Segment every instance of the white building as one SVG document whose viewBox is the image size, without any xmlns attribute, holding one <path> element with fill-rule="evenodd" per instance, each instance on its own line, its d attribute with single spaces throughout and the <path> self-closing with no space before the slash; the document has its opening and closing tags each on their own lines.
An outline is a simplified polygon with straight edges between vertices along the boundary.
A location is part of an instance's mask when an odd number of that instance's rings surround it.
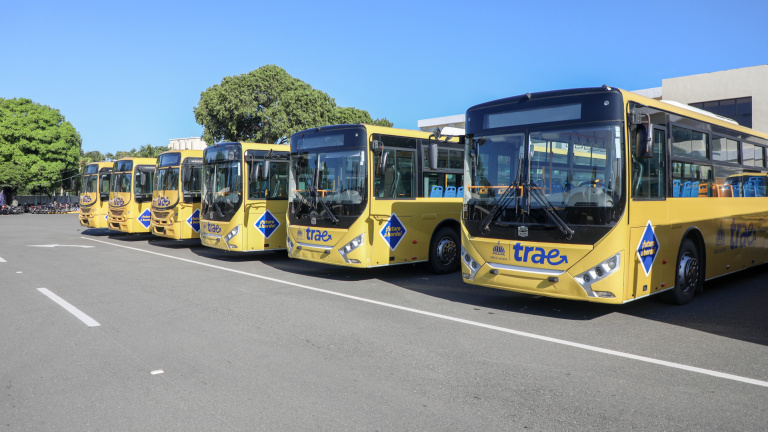
<svg viewBox="0 0 768 432">
<path fill-rule="evenodd" d="M 191 137 L 189 138 L 185 138 L 171 139 L 168 145 L 168 148 L 174 150 L 203 150 L 209 145 L 199 137 Z"/>
</svg>

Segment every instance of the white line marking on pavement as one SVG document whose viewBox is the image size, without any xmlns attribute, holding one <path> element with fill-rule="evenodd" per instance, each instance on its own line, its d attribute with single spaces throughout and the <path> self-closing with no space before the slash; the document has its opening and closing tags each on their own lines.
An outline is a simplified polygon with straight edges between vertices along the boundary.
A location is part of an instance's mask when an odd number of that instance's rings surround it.
<svg viewBox="0 0 768 432">
<path fill-rule="evenodd" d="M 0 258 L 0 262 L 8 262 L 6 260 L 1 257 Z"/>
<path fill-rule="evenodd" d="M 62 247 L 72 247 L 87 248 L 91 248 L 95 246 L 79 245 L 64 245 L 54 244 L 50 244 L 48 245 L 27 245 L 30 247 L 43 247 L 47 248 Z"/>
<path fill-rule="evenodd" d="M 449 321 L 519 336 L 600 353 L 649 363 L 744 383 L 765 387 L 768 387 L 768 381 L 764 381 L 711 370 L 618 351 L 540 335 L 487 324 L 392 304 L 382 302 L 361 297 L 336 292 L 260 275 L 179 257 L 89 238 L 81 237 L 83 239 L 164 257 L 252 277 L 313 291 L 368 303 L 399 310 Z"/>
<path fill-rule="evenodd" d="M 86 324 L 87 326 L 92 327 L 100 326 L 100 324 L 92 318 L 81 311 L 49 290 L 45 288 L 38 288 L 38 291 L 45 295 Z"/>
</svg>

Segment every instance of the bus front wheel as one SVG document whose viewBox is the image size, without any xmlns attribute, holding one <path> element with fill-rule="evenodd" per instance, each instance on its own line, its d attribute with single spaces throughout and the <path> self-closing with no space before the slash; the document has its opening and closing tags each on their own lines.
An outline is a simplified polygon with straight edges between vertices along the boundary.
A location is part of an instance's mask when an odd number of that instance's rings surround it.
<svg viewBox="0 0 768 432">
<path fill-rule="evenodd" d="M 699 251 L 695 244 L 691 239 L 688 238 L 683 241 L 679 252 L 675 280 L 675 287 L 668 292 L 668 300 L 675 304 L 682 305 L 690 302 L 693 297 L 695 292 L 700 289 L 703 283 L 703 270 L 702 263 Z"/>
<path fill-rule="evenodd" d="M 446 226 L 441 228 L 432 239 L 430 246 L 429 257 L 429 263 L 432 271 L 438 274 L 445 274 L 453 272 L 459 267 L 460 243 L 458 232 Z"/>
</svg>

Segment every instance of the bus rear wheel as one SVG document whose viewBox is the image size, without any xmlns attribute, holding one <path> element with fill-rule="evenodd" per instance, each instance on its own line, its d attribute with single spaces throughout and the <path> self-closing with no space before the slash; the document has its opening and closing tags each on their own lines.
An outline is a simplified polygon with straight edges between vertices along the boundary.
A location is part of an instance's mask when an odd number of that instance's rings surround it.
<svg viewBox="0 0 768 432">
<path fill-rule="evenodd" d="M 691 239 L 687 238 L 683 242 L 679 251 L 676 272 L 675 287 L 667 293 L 667 299 L 674 304 L 682 305 L 691 301 L 696 291 L 702 288 L 703 280 L 703 269 L 699 251 L 695 244 Z"/>
<path fill-rule="evenodd" d="M 459 264 L 460 246 L 459 234 L 453 229 L 447 226 L 439 229 L 433 237 L 431 241 L 429 255 L 429 263 L 432 271 L 438 274 L 445 274 L 453 272 L 457 270 Z"/>
</svg>

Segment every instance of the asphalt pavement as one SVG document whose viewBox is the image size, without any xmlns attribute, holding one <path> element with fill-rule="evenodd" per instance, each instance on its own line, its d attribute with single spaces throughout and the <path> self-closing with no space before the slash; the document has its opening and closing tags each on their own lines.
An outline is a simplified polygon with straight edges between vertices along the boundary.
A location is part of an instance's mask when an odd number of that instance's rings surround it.
<svg viewBox="0 0 768 432">
<path fill-rule="evenodd" d="M 292 260 L 283 252 L 237 254 L 206 248 L 193 241 L 180 242 L 144 235 L 129 235 L 80 227 L 76 215 L 24 215 L 0 216 L 0 431 L 71 431 L 196 430 L 459 431 L 652 431 L 768 431 L 768 265 L 707 282 L 691 304 L 676 307 L 651 298 L 617 306 L 558 300 L 464 285 L 459 273 L 437 276 L 418 264 L 360 271 Z"/>
</svg>

